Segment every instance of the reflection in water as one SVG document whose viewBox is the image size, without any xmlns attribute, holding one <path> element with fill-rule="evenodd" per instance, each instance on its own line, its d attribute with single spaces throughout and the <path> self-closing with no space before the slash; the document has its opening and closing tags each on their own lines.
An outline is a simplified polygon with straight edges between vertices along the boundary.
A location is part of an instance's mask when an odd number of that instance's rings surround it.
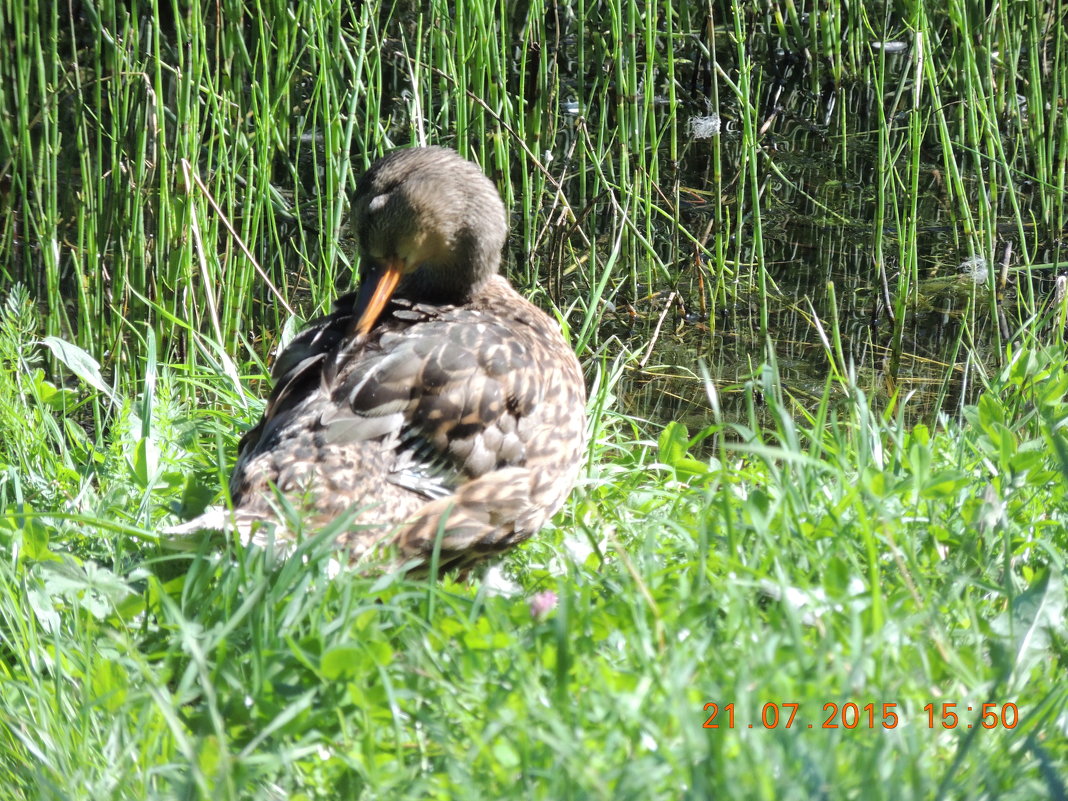
<svg viewBox="0 0 1068 801">
<path fill-rule="evenodd" d="M 1032 308 L 1018 302 L 1017 283 L 1027 282 L 1027 295 L 1041 298 L 1051 290 L 1055 268 L 1008 274 L 999 262 L 1015 250 L 1024 265 L 1060 262 L 1057 225 L 1013 222 L 1044 218 L 1026 184 L 990 197 L 989 174 L 969 159 L 961 159 L 966 205 L 950 191 L 932 118 L 922 123 L 915 209 L 899 206 L 897 196 L 906 197 L 911 118 L 929 109 L 911 109 L 915 65 L 908 41 L 871 42 L 870 53 L 852 76 L 838 73 L 819 55 L 790 52 L 754 17 L 744 47 L 754 67 L 748 77 L 760 104 L 755 121 L 761 159 L 752 172 L 736 95 L 724 92 L 717 73 L 738 79 L 737 49 L 723 25 L 703 41 L 718 64 L 694 56 L 693 39 L 676 38 L 677 107 L 664 106 L 665 88 L 659 84 L 643 110 L 655 120 L 649 129 L 666 130 L 673 114 L 683 119 L 677 162 L 670 163 L 668 146 L 657 152 L 660 214 L 638 221 L 667 270 L 635 270 L 608 284 L 612 311 L 605 316 L 597 341 L 615 337 L 637 356 L 620 392 L 627 410 L 641 418 L 684 421 L 693 432 L 713 421 L 700 364 L 714 383 L 727 419 L 739 415 L 737 388 L 773 353 L 788 394 L 805 406 L 822 396 L 833 356 L 823 341 L 837 320 L 845 364 L 872 396 L 909 395 L 907 415 L 920 416 L 960 407 L 969 360 L 992 365 Z M 608 199 L 585 196 L 575 175 L 561 181 L 574 206 L 591 205 L 598 249 L 608 254 L 618 236 Z M 582 100 L 586 125 L 624 126 L 630 119 L 626 104 Z M 999 121 L 1002 137 L 1021 139 L 1020 120 L 1008 115 Z M 987 231 L 970 210 L 989 204 Z M 576 63 L 577 57 L 565 44 L 558 64 Z M 582 76 L 564 74 L 579 96 Z M 570 28 L 562 40 L 573 45 L 581 38 Z M 651 260 L 637 249 L 628 254 L 638 262 Z M 757 187 L 738 188 L 755 176 Z"/>
</svg>

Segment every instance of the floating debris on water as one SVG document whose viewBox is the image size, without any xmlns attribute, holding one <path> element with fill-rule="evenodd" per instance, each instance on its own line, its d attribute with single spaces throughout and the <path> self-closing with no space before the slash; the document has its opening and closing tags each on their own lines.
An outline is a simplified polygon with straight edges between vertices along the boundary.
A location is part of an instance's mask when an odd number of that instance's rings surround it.
<svg viewBox="0 0 1068 801">
<path fill-rule="evenodd" d="M 961 272 L 977 284 L 985 284 L 988 278 L 988 265 L 985 258 L 977 255 L 969 258 L 962 262 L 959 268 Z"/>
<path fill-rule="evenodd" d="M 691 137 L 695 139 L 707 139 L 719 135 L 721 128 L 721 117 L 717 114 L 713 113 L 707 115 L 691 117 L 688 123 L 688 130 Z"/>
<path fill-rule="evenodd" d="M 881 50 L 886 53 L 897 53 L 902 52 L 907 49 L 909 43 L 901 41 L 891 41 L 889 42 L 872 42 L 870 46 L 874 50 Z"/>
</svg>

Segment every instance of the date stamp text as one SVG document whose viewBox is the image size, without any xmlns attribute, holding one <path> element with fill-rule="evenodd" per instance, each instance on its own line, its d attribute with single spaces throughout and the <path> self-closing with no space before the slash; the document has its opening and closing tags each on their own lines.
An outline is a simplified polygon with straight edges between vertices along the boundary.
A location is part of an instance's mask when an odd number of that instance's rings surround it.
<svg viewBox="0 0 1068 801">
<path fill-rule="evenodd" d="M 893 729 L 902 723 L 902 714 L 897 703 L 867 704 L 827 702 L 811 723 L 797 716 L 801 704 L 788 702 L 766 702 L 750 722 L 737 717 L 734 703 L 707 702 L 703 707 L 707 717 L 702 728 L 714 729 L 721 728 L 804 728 L 841 729 L 874 728 Z M 939 727 L 945 729 L 981 727 L 987 729 L 1003 728 L 1014 729 L 1019 722 L 1019 710 L 1015 703 L 983 703 L 979 705 L 963 705 L 948 702 L 936 704 L 932 702 L 922 708 L 923 714 L 916 722 L 932 729 Z"/>
</svg>

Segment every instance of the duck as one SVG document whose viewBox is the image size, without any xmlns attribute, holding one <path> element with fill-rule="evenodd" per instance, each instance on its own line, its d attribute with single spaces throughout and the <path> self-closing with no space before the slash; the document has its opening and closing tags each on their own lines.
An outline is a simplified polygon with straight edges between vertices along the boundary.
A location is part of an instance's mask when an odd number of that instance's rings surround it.
<svg viewBox="0 0 1068 801">
<path fill-rule="evenodd" d="M 356 184 L 350 216 L 359 251 L 359 289 L 335 300 L 331 313 L 310 322 L 278 356 L 271 373 L 273 384 L 261 420 L 241 437 L 229 484 L 233 518 L 246 531 L 268 525 L 276 541 L 290 536 L 280 506 L 297 510 L 304 530 L 321 528 L 343 515 L 353 515 L 335 542 L 353 564 L 390 549 L 409 568 L 437 564 L 440 573 L 472 567 L 500 555 L 537 533 L 564 503 L 576 482 L 585 453 L 586 391 L 581 365 L 556 321 L 518 293 L 501 273 L 501 257 L 508 231 L 507 212 L 494 183 L 476 165 L 448 147 L 425 146 L 394 150 L 373 163 Z"/>
</svg>

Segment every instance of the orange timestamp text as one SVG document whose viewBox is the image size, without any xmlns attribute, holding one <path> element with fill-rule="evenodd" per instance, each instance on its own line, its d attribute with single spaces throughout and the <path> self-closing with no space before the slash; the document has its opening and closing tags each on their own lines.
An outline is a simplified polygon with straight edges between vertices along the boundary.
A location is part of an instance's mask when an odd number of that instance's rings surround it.
<svg viewBox="0 0 1068 801">
<path fill-rule="evenodd" d="M 807 728 L 838 729 L 875 728 L 894 729 L 902 722 L 897 703 L 867 704 L 829 702 L 823 705 L 822 723 L 797 721 L 797 714 L 801 704 L 788 702 L 768 702 L 762 705 L 757 721 L 736 724 L 735 703 L 721 704 L 709 702 L 704 705 L 704 712 L 709 714 L 702 727 L 711 729 L 726 728 Z M 922 707 L 928 728 L 997 728 L 1014 729 L 1019 721 L 1019 712 L 1016 703 L 985 703 L 976 706 L 945 702 L 938 704 L 931 702 Z M 978 716 L 974 723 L 967 722 L 968 712 Z"/>
</svg>

